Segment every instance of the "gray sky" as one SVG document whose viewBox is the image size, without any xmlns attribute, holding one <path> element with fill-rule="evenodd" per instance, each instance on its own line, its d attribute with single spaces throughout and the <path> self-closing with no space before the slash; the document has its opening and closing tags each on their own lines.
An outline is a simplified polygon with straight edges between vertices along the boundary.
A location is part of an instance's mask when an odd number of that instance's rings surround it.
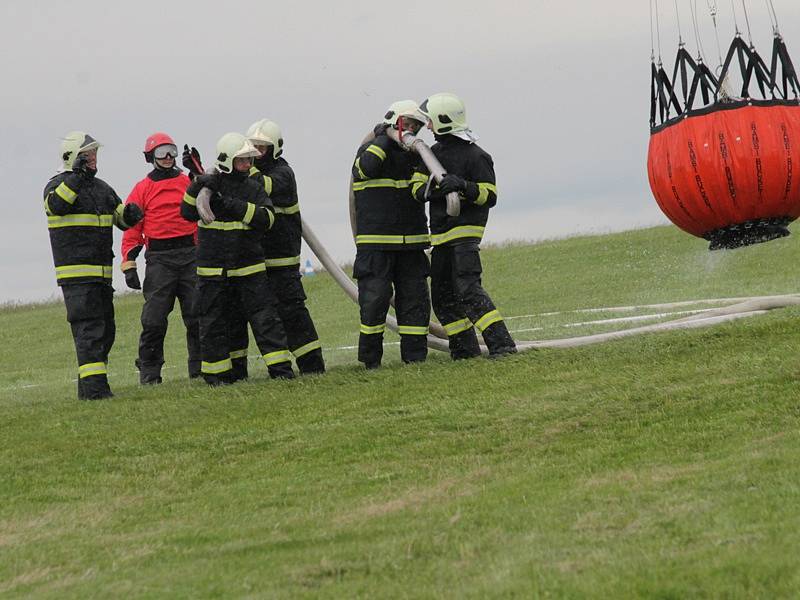
<svg viewBox="0 0 800 600">
<path fill-rule="evenodd" d="M 141 0 L 126 3 L 77 0 L 71 2 L 4 0 L 0 5 L 0 46 L 3 51 L 0 124 L 0 168 L 4 217 L 0 222 L 0 301 L 43 299 L 57 294 L 40 192 L 59 164 L 59 138 L 72 129 L 86 130 L 104 144 L 99 157 L 99 173 L 124 199 L 134 184 L 148 172 L 141 153 L 145 137 L 156 130 L 168 131 L 179 144 L 197 145 L 208 164 L 217 138 L 229 131 L 242 131 L 263 116 L 281 124 L 286 142 L 285 155 L 297 173 L 303 215 L 340 263 L 352 260 L 354 253 L 347 213 L 347 185 L 350 165 L 358 143 L 394 100 L 412 98 L 419 101 L 438 91 L 452 91 L 466 100 L 468 121 L 495 160 L 500 200 L 490 217 L 486 240 L 538 239 L 588 231 L 609 231 L 666 222 L 650 194 L 645 168 L 648 137 L 650 35 L 648 1 L 620 0 L 563 2 L 459 0 L 390 2 L 351 0 L 312 2 Z M 800 5 L 794 0 L 774 0 L 783 35 L 800 64 Z M 678 43 L 673 2 L 661 1 L 662 56 L 670 63 Z M 770 31 L 764 2 L 748 1 L 754 40 L 763 54 L 769 54 Z M 705 2 L 698 2 L 706 53 L 712 63 L 716 48 Z M 729 3 L 720 2 L 721 41 L 726 46 L 733 32 Z M 684 38 L 691 41 L 689 0 L 679 0 Z M 116 268 L 116 290 L 126 289 Z"/>
</svg>

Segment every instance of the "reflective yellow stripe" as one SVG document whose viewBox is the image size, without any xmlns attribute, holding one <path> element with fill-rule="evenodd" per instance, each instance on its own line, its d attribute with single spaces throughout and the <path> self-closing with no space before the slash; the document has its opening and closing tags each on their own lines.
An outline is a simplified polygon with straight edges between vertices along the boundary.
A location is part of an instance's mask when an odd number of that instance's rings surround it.
<svg viewBox="0 0 800 600">
<path fill-rule="evenodd" d="M 483 226 L 459 226 L 441 234 L 432 234 L 431 239 L 433 245 L 435 246 L 457 239 L 469 237 L 475 237 L 481 240 L 485 229 Z"/>
<path fill-rule="evenodd" d="M 497 195 L 497 189 L 495 185 L 491 183 L 478 183 L 479 195 L 475 202 L 476 205 L 481 205 L 485 204 L 489 196 L 489 192 L 493 192 Z"/>
<path fill-rule="evenodd" d="M 107 374 L 107 368 L 106 363 L 102 362 L 96 362 L 94 363 L 90 363 L 84 364 L 79 366 L 79 378 L 85 378 L 90 376 L 99 375 L 103 375 Z"/>
<path fill-rule="evenodd" d="M 417 172 L 415 172 L 412 176 L 410 181 L 414 183 L 427 183 L 429 176 L 425 174 Z"/>
<path fill-rule="evenodd" d="M 231 359 L 247 358 L 248 350 L 249 349 L 245 348 L 244 349 L 236 350 L 230 352 L 229 355 Z"/>
<path fill-rule="evenodd" d="M 187 193 L 185 193 L 182 201 L 192 206 L 196 206 L 196 198 L 192 196 Z"/>
<path fill-rule="evenodd" d="M 48 194 L 44 199 L 44 205 L 45 211 L 48 216 L 52 216 L 53 214 L 51 209 L 49 205 L 49 200 L 50 194 Z"/>
<path fill-rule="evenodd" d="M 129 228 L 130 224 L 127 223 L 124 218 L 124 204 L 119 204 L 115 209 L 113 217 L 114 223 L 125 228 Z"/>
<path fill-rule="evenodd" d="M 250 226 L 240 221 L 213 221 L 210 223 L 206 224 L 201 221 L 198 222 L 198 227 L 206 229 L 210 229 L 226 231 L 243 230 L 251 230 Z"/>
<path fill-rule="evenodd" d="M 475 327 L 481 332 L 482 332 L 491 325 L 495 323 L 503 320 L 498 310 L 492 310 L 484 315 L 475 323 Z"/>
<path fill-rule="evenodd" d="M 248 202 L 246 212 L 243 218 L 242 217 L 242 222 L 249 224 L 252 220 L 255 213 L 256 208 L 255 204 Z"/>
<path fill-rule="evenodd" d="M 272 211 L 268 210 L 267 211 L 269 218 L 269 224 L 266 229 L 271 229 L 274 224 L 276 217 L 275 218 L 274 207 Z"/>
<path fill-rule="evenodd" d="M 266 267 L 285 267 L 299 265 L 301 261 L 301 256 L 295 256 L 293 257 L 271 258 L 265 259 L 265 263 Z"/>
<path fill-rule="evenodd" d="M 315 340 L 293 350 L 292 349 L 292 354 L 297 358 L 301 357 L 313 351 L 321 348 L 321 344 L 319 340 Z"/>
<path fill-rule="evenodd" d="M 226 272 L 228 277 L 239 277 L 248 276 L 260 272 L 267 270 L 265 264 L 263 262 L 252 265 L 235 269 L 230 269 Z"/>
<path fill-rule="evenodd" d="M 430 234 L 419 234 L 417 235 L 413 235 L 405 236 L 405 243 L 409 244 L 420 243 L 430 243 Z"/>
<path fill-rule="evenodd" d="M 282 214 L 297 214 L 300 210 L 299 203 L 295 203 L 295 204 L 285 207 L 274 206 L 275 213 Z"/>
<path fill-rule="evenodd" d="M 361 234 L 356 236 L 356 244 L 406 244 L 429 243 L 431 237 L 427 234 L 422 234 L 406 236 L 400 235 Z"/>
<path fill-rule="evenodd" d="M 356 244 L 404 244 L 404 236 L 400 235 L 371 235 L 365 234 L 356 236 Z"/>
<path fill-rule="evenodd" d="M 69 214 L 61 216 L 52 216 L 48 217 L 48 228 L 56 228 L 76 226 L 105 227 L 111 227 L 113 224 L 113 215 L 83 214 Z"/>
<path fill-rule="evenodd" d="M 366 181 L 356 182 L 353 183 L 353 191 L 360 191 L 371 188 L 392 188 L 399 189 L 408 188 L 410 184 L 410 180 L 379 179 L 371 179 Z"/>
<path fill-rule="evenodd" d="M 264 361 L 267 366 L 271 366 L 279 363 L 291 361 L 291 355 L 288 350 L 280 350 L 262 355 Z"/>
<path fill-rule="evenodd" d="M 361 168 L 360 163 L 360 158 L 357 158 L 354 164 L 358 172 L 361 179 L 366 179 L 366 175 L 365 174 Z"/>
<path fill-rule="evenodd" d="M 361 324 L 360 327 L 360 333 L 367 335 L 376 334 L 380 334 L 384 333 L 385 329 L 385 324 L 383 324 L 372 326 Z"/>
<path fill-rule="evenodd" d="M 201 267 L 197 267 L 197 276 L 221 276 L 223 273 L 223 268 Z"/>
<path fill-rule="evenodd" d="M 466 318 L 461 320 L 452 322 L 444 325 L 443 326 L 448 336 L 452 336 L 468 330 L 473 326 L 471 321 Z"/>
<path fill-rule="evenodd" d="M 64 181 L 54 190 L 56 194 L 65 201 L 70 204 L 73 204 L 78 194 L 68 187 Z"/>
<path fill-rule="evenodd" d="M 398 333 L 401 335 L 428 335 L 428 327 L 424 326 L 420 326 L 398 325 Z"/>
<path fill-rule="evenodd" d="M 219 361 L 213 362 L 201 361 L 201 372 L 207 374 L 218 374 L 232 369 L 232 363 L 230 357 Z"/>
<path fill-rule="evenodd" d="M 271 195 L 273 190 L 273 181 L 271 177 L 265 175 L 263 178 L 264 180 L 264 185 L 265 191 L 267 195 Z"/>
<path fill-rule="evenodd" d="M 381 159 L 381 160 L 385 160 L 386 154 L 384 150 L 378 146 L 373 144 L 366 148 L 366 151 L 371 153 L 375 155 Z"/>
<path fill-rule="evenodd" d="M 56 274 L 58 279 L 76 278 L 83 277 L 91 277 L 112 278 L 113 274 L 113 267 L 110 265 L 65 265 L 56 267 Z"/>
<path fill-rule="evenodd" d="M 410 181 L 412 194 L 416 196 L 418 189 L 427 183 L 429 179 L 429 176 L 421 173 L 415 172 L 412 176 Z"/>
</svg>

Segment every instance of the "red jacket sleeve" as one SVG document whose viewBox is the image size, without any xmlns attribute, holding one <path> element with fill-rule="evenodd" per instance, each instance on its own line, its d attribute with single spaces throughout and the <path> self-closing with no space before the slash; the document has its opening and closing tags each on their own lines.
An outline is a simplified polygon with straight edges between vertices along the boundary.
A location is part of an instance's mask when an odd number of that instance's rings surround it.
<svg viewBox="0 0 800 600">
<path fill-rule="evenodd" d="M 134 226 L 124 231 L 121 244 L 121 251 L 122 261 L 121 268 L 123 272 L 132 268 L 136 268 L 136 259 L 139 254 L 145 245 L 145 241 L 143 233 L 144 219 Z M 144 200 L 142 196 L 142 186 L 143 182 L 139 182 L 134 186 L 125 203 L 133 202 L 139 205 L 143 212 L 145 211 Z"/>
</svg>

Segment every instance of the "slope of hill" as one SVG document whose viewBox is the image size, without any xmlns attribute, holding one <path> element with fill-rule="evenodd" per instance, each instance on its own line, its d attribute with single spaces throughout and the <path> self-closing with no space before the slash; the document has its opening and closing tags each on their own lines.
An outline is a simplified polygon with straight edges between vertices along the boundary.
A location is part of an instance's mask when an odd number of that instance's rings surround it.
<svg viewBox="0 0 800 600">
<path fill-rule="evenodd" d="M 218 390 L 185 380 L 180 317 L 171 320 L 164 385 L 140 388 L 134 367 L 141 296 L 120 295 L 117 306 L 118 338 L 110 360 L 113 401 L 83 404 L 74 399 L 75 357 L 62 306 L 8 307 L 0 310 L 0 406 L 3 416 L 0 456 L 0 593 L 19 596 L 488 597 L 788 597 L 800 589 L 797 530 L 800 519 L 800 356 L 799 309 L 788 309 L 709 329 L 651 335 L 579 349 L 529 352 L 505 359 L 453 363 L 437 353 L 423 366 L 403 366 L 391 344 L 384 370 L 366 373 L 354 362 L 359 313 L 324 273 L 306 280 L 311 308 L 326 349 L 327 376 L 272 383 L 254 359 L 250 382 Z M 663 312 L 707 309 L 702 299 L 793 293 L 800 290 L 796 237 L 731 252 L 707 253 L 704 244 L 670 228 L 661 228 L 484 250 L 485 283 L 519 339 L 539 339 L 600 331 L 670 318 Z M 678 310 L 641 306 L 692 300 Z"/>
</svg>

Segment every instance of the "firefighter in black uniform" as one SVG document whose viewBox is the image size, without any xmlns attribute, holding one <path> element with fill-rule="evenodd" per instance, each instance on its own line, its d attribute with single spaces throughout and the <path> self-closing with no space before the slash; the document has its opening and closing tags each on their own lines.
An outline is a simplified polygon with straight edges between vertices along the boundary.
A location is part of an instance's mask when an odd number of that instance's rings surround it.
<svg viewBox="0 0 800 600">
<path fill-rule="evenodd" d="M 426 115 L 437 142 L 431 149 L 447 173 L 440 185 L 436 186 L 425 175 L 416 177 L 411 189 L 419 201 L 430 200 L 431 252 L 431 296 L 434 312 L 448 334 L 451 357 L 457 359 L 478 356 L 480 351 L 475 329 L 480 331 L 491 356 L 500 356 L 516 352 L 516 347 L 500 314 L 481 284 L 482 270 L 479 253 L 479 246 L 487 222 L 489 210 L 498 201 L 492 157 L 475 143 L 476 138 L 467 126 L 464 103 L 453 94 L 441 93 L 430 96 L 419 108 Z M 458 191 L 461 200 L 459 216 L 447 216 L 445 195 Z"/>
<path fill-rule="evenodd" d="M 358 282 L 358 295 L 361 319 L 358 358 L 368 369 L 377 368 L 382 360 L 385 322 L 394 286 L 396 312 L 401 340 L 401 359 L 407 363 L 424 361 L 427 356 L 427 337 L 430 314 L 430 302 L 427 282 L 430 266 L 424 250 L 430 243 L 424 204 L 411 195 L 411 180 L 419 164 L 417 156 L 399 145 L 385 134 L 388 126 L 416 134 L 426 121 L 414 101 L 398 101 L 390 107 L 383 122 L 374 129 L 375 136 L 360 146 L 352 169 L 356 216 L 356 242 L 357 250 L 353 273 Z"/>
<path fill-rule="evenodd" d="M 50 179 L 44 190 L 44 206 L 48 220 L 48 226 L 58 285 L 61 287 L 74 340 L 78 362 L 78 398 L 94 400 L 113 396 L 107 378 L 108 355 L 114 342 L 115 332 L 112 279 L 113 243 L 112 225 L 124 230 L 141 221 L 142 213 L 137 205 L 123 206 L 120 198 L 108 184 L 96 177 L 98 141 L 83 132 L 76 131 L 67 134 L 62 142 L 62 171 Z"/>
<path fill-rule="evenodd" d="M 305 304 L 306 296 L 301 280 L 300 269 L 300 260 L 302 225 L 294 172 L 286 160 L 281 157 L 283 150 L 283 140 L 279 125 L 264 118 L 253 124 L 247 131 L 247 137 L 259 152 L 249 175 L 261 184 L 272 201 L 276 217 L 275 225 L 263 239 L 265 262 L 269 284 L 278 301 L 278 310 L 286 332 L 289 348 L 295 358 L 300 374 L 324 373 L 325 369 L 321 346 L 313 321 Z M 243 356 L 233 357 L 235 371 L 241 376 L 247 377 L 246 357 L 248 340 L 245 322 L 243 328 L 234 326 L 232 330 L 234 354 Z"/>
<path fill-rule="evenodd" d="M 248 177 L 253 158 L 258 152 L 242 134 L 228 133 L 218 141 L 215 164 L 219 173 L 197 176 L 186 190 L 180 213 L 189 221 L 199 221 L 197 254 L 198 298 L 202 360 L 201 369 L 204 380 L 211 385 L 230 383 L 233 379 L 228 326 L 230 307 L 234 304 L 240 307 L 251 327 L 257 344 L 272 378 L 294 378 L 285 333 L 277 311 L 276 302 L 267 281 L 261 238 L 275 221 L 271 203 L 262 186 Z M 202 222 L 196 199 L 204 187 L 212 192 L 210 206 L 215 218 L 209 223 Z"/>
</svg>

